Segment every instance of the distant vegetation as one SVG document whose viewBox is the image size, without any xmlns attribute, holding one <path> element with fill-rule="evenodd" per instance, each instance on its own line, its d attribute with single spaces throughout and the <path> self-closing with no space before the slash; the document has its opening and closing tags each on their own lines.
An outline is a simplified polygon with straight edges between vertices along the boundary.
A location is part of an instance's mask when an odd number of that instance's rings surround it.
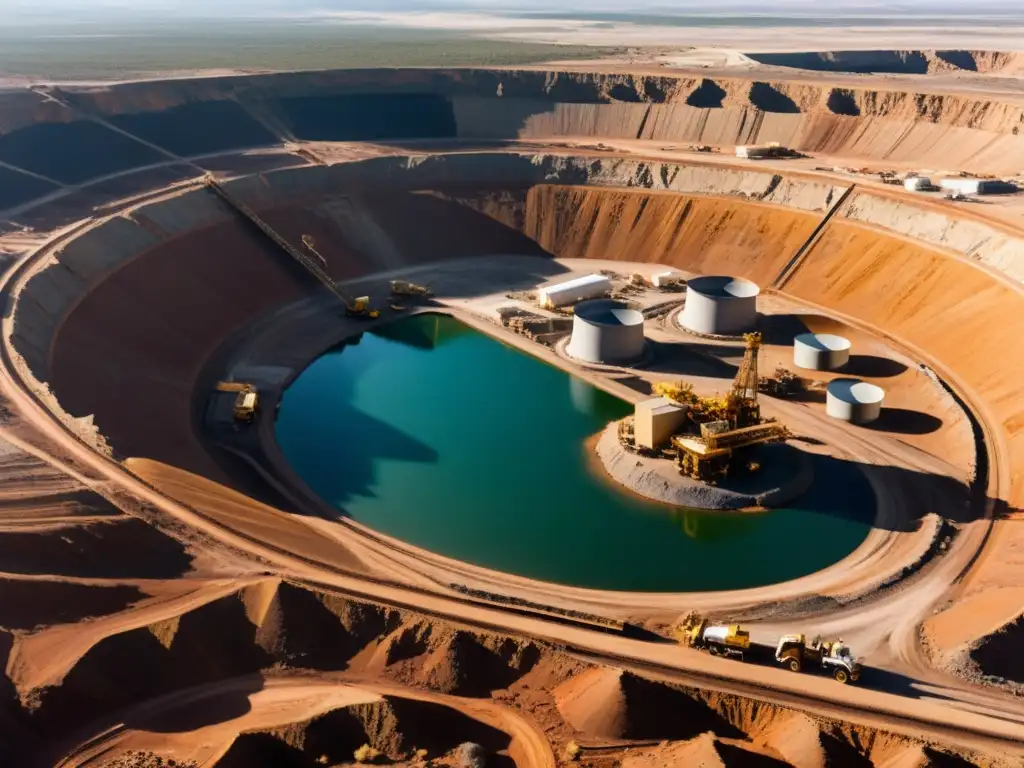
<svg viewBox="0 0 1024 768">
<path fill-rule="evenodd" d="M 275 21 L 205 22 L 201 25 L 163 24 L 85 25 L 6 27 L 0 30 L 0 77 L 26 77 L 44 80 L 101 80 L 131 78 L 161 73 L 211 69 L 280 70 L 406 66 L 514 66 L 559 59 L 595 58 L 616 52 L 608 48 L 487 40 L 450 31 L 418 30 L 279 20 Z"/>
</svg>

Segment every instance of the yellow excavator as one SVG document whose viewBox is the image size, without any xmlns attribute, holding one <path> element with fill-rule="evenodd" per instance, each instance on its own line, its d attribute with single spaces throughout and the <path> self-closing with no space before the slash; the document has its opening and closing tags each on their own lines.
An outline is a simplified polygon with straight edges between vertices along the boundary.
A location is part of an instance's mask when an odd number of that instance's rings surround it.
<svg viewBox="0 0 1024 768">
<path fill-rule="evenodd" d="M 256 389 L 252 384 L 241 382 L 229 382 L 223 381 L 217 383 L 216 390 L 221 392 L 236 393 L 233 414 L 236 421 L 250 423 L 254 420 L 258 404 L 258 394 Z"/>
</svg>

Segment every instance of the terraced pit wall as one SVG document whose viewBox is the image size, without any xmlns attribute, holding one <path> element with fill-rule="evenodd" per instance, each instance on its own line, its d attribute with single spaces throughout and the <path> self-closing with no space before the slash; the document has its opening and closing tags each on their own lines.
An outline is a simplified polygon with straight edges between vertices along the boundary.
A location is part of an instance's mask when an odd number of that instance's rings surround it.
<svg viewBox="0 0 1024 768">
<path fill-rule="evenodd" d="M 1018 173 L 1024 166 L 1024 103 L 924 92 L 835 87 L 773 80 L 626 75 L 533 70 L 394 70 L 299 73 L 122 84 L 103 87 L 58 87 L 0 92 L 0 206 L 0 211 L 14 209 L 69 185 L 83 184 L 113 174 L 200 155 L 277 144 L 287 140 L 318 141 L 449 139 L 467 140 L 566 137 L 633 139 L 723 146 L 776 141 L 800 150 L 867 160 L 917 163 L 920 167 L 992 173 Z"/>
<path fill-rule="evenodd" d="M 495 153 L 445 156 L 388 157 L 327 167 L 294 169 L 235 180 L 228 185 L 292 242 L 309 232 L 320 242 L 332 275 L 340 280 L 443 259 L 526 253 L 658 263 L 705 273 L 730 272 L 770 287 L 844 189 L 820 180 L 709 166 Z M 92 415 L 118 455 L 148 457 L 220 479 L 196 438 L 192 400 L 196 376 L 223 341 L 269 311 L 310 293 L 309 278 L 205 189 L 200 188 L 110 219 L 67 244 L 50 267 L 33 278 L 18 299 L 14 344 L 36 378 L 53 389 L 63 408 L 75 418 Z M 1018 394 L 1024 330 L 1018 239 L 978 219 L 947 220 L 940 208 L 871 192 L 851 195 L 789 276 L 785 292 L 879 327 L 958 374 L 957 382 L 997 428 L 1008 465 L 1018 466 L 1024 452 L 1024 404 Z M 1021 506 L 1022 483 L 1004 470 L 1001 497 L 1013 507 Z"/>
</svg>

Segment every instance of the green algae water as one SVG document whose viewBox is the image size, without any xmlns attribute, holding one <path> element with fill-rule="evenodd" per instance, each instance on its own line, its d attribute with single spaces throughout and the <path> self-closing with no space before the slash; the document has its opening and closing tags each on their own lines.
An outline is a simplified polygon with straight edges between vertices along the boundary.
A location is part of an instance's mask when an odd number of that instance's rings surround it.
<svg viewBox="0 0 1024 768">
<path fill-rule="evenodd" d="M 865 538 L 873 513 L 873 494 L 860 472 L 849 465 L 830 466 L 828 478 L 819 477 L 797 507 L 762 513 L 700 512 L 651 503 L 613 487 L 600 471 L 585 442 L 609 423 L 632 412 L 632 405 L 444 315 L 411 316 L 365 334 L 322 356 L 307 368 L 284 393 L 276 423 L 277 440 L 293 468 L 313 490 L 342 513 L 371 528 L 436 553 L 513 574 L 580 587 L 644 591 L 722 590 L 760 586 L 806 575 L 842 559 Z"/>
</svg>

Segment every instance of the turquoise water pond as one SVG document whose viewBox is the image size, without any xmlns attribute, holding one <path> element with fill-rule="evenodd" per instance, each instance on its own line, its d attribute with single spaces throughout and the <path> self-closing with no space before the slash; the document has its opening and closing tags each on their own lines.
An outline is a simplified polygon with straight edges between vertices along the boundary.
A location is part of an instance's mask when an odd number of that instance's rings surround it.
<svg viewBox="0 0 1024 768">
<path fill-rule="evenodd" d="M 699 512 L 650 503 L 618 489 L 598 469 L 584 442 L 610 422 L 632 412 L 629 404 L 445 315 L 426 314 L 408 317 L 363 335 L 315 360 L 284 393 L 275 426 L 278 442 L 294 469 L 313 490 L 342 513 L 371 528 L 440 554 L 518 575 L 582 587 L 644 591 L 722 590 L 760 586 L 809 574 L 841 559 L 865 539 L 873 512 L 872 492 L 860 472 L 849 465 L 828 465 L 826 478 L 819 469 L 815 485 L 794 507 L 762 513 Z"/>
</svg>

